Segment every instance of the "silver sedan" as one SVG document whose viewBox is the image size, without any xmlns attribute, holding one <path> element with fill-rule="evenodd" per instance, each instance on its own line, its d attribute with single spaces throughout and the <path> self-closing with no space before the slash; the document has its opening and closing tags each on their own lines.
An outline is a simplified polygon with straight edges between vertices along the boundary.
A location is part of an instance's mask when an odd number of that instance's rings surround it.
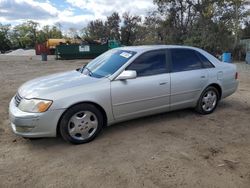
<svg viewBox="0 0 250 188">
<path fill-rule="evenodd" d="M 158 45 L 156 46 L 144 46 L 116 48 L 105 53 L 93 60 L 85 66 L 76 70 L 56 74 L 39 78 L 29 81 L 21 86 L 16 94 L 12 99 L 9 106 L 9 114 L 11 122 L 11 126 L 15 134 L 28 138 L 41 137 L 55 137 L 58 133 L 67 141 L 76 144 L 86 143 L 94 139 L 104 126 L 109 125 L 126 120 L 154 114 L 186 108 L 195 108 L 198 113 L 205 114 L 209 114 L 213 112 L 220 100 L 232 94 L 236 91 L 238 84 L 236 66 L 229 63 L 223 63 L 205 51 L 197 48 L 184 46 L 176 46 Z"/>
</svg>

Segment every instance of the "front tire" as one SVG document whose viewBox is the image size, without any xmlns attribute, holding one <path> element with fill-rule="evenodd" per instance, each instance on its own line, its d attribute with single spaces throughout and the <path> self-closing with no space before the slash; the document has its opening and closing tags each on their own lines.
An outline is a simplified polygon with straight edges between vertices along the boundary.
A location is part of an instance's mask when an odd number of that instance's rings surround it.
<svg viewBox="0 0 250 188">
<path fill-rule="evenodd" d="M 203 91 L 198 101 L 197 105 L 195 109 L 198 113 L 206 115 L 211 113 L 216 109 L 219 99 L 219 94 L 218 90 L 214 87 L 213 86 L 209 86 Z"/>
<path fill-rule="evenodd" d="M 62 134 L 63 139 L 71 143 L 76 144 L 81 144 L 89 142 L 93 140 L 98 134 L 101 130 L 103 126 L 103 116 L 101 112 L 93 105 L 91 104 L 83 103 L 78 105 L 77 105 L 70 108 L 66 111 L 61 120 L 59 125 L 61 136 Z"/>
</svg>

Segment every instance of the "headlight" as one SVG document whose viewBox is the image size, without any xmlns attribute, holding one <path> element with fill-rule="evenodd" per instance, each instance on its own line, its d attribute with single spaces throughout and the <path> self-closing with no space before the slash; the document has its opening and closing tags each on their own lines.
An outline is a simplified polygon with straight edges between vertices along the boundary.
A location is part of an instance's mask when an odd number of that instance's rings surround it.
<svg viewBox="0 0 250 188">
<path fill-rule="evenodd" d="M 44 112 L 48 110 L 52 103 L 53 102 L 49 100 L 37 99 L 25 99 L 23 98 L 18 106 L 19 109 L 25 112 L 39 113 Z"/>
</svg>

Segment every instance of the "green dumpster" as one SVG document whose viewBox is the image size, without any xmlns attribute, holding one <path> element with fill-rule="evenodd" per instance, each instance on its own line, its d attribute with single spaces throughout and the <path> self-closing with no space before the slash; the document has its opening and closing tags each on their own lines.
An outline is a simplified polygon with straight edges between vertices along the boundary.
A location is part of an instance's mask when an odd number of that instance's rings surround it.
<svg viewBox="0 0 250 188">
<path fill-rule="evenodd" d="M 120 43 L 115 41 L 116 40 L 111 40 L 106 43 L 102 44 L 73 44 L 65 45 L 67 44 L 58 45 L 56 48 L 56 55 L 57 59 L 91 59 L 96 57 L 110 49 L 115 48 L 120 46 Z"/>
</svg>

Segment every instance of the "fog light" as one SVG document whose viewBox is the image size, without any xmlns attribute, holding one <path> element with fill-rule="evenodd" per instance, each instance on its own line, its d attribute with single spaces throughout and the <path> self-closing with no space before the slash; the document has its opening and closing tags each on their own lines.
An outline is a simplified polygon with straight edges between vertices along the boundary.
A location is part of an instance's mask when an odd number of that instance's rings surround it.
<svg viewBox="0 0 250 188">
<path fill-rule="evenodd" d="M 16 131 L 19 132 L 26 133 L 24 132 L 29 132 L 35 127 L 25 126 L 16 126 Z"/>
</svg>

